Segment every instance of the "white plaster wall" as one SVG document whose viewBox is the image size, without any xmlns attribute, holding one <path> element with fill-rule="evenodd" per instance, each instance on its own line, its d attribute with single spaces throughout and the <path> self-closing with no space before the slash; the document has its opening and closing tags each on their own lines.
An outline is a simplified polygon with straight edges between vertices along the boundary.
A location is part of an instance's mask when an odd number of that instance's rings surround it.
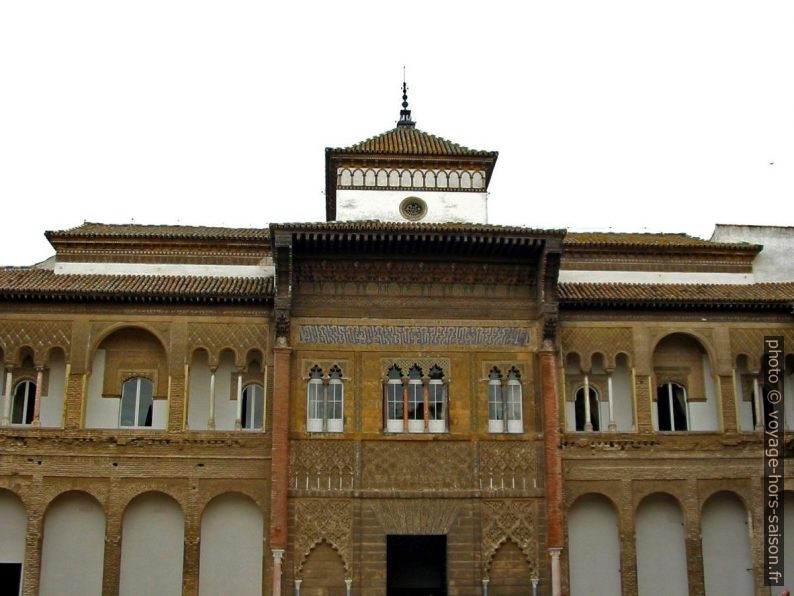
<svg viewBox="0 0 794 596">
<path fill-rule="evenodd" d="M 704 382 L 706 401 L 692 401 L 688 402 L 690 424 L 689 425 L 690 430 L 697 431 L 719 431 L 719 426 L 717 412 L 717 401 L 716 392 L 708 357 L 704 354 L 702 357 L 704 378 Z"/>
<path fill-rule="evenodd" d="M 620 595 L 621 591 L 620 558 L 620 550 L 617 514 L 607 499 L 598 495 L 586 495 L 576 501 L 568 516 L 568 532 L 571 593 L 580 596 Z"/>
<path fill-rule="evenodd" d="M 49 361 L 49 371 L 48 394 L 42 397 L 40 415 L 41 427 L 62 427 L 64 395 L 65 391 L 65 356 L 60 352 Z"/>
<path fill-rule="evenodd" d="M 102 591 L 102 582 L 105 540 L 105 516 L 99 504 L 91 497 L 83 493 L 73 492 L 61 496 L 52 504 L 45 515 L 41 561 L 40 596 L 52 596 L 74 595 L 87 596 L 100 595 Z"/>
<path fill-rule="evenodd" d="M 624 364 L 620 364 L 616 368 L 613 374 L 613 405 L 615 421 L 617 426 L 617 430 L 623 432 L 629 432 L 635 430 L 633 408 L 634 410 L 631 377 L 631 370 Z"/>
<path fill-rule="evenodd" d="M 7 490 L 0 490 L 0 563 L 20 563 L 24 562 L 27 517 L 24 506 L 17 496 Z"/>
<path fill-rule="evenodd" d="M 223 265 L 189 264 L 128 263 L 56 262 L 54 269 L 55 274 L 93 274 L 116 275 L 149 275 L 182 276 L 236 277 L 253 278 L 273 277 L 275 268 L 271 265 Z"/>
<path fill-rule="evenodd" d="M 87 399 L 85 425 L 86 428 L 112 429 L 119 428 L 119 416 L 120 398 L 102 396 L 106 354 L 104 349 L 98 349 L 95 354 L 90 377 L 87 386 Z M 155 399 L 153 403 L 152 429 L 166 429 L 168 413 L 168 399 Z"/>
<path fill-rule="evenodd" d="M 156 595 L 161 596 L 182 596 L 182 581 L 184 538 L 184 516 L 179 506 L 172 498 L 160 493 L 147 493 L 134 499 L 124 513 L 122 531 L 120 582 L 120 596 Z"/>
<path fill-rule="evenodd" d="M 85 428 L 114 428 L 118 426 L 119 408 L 119 399 L 102 398 L 106 353 L 104 349 L 98 349 L 95 354 L 91 371 L 87 386 L 87 398 L 85 420 Z"/>
<path fill-rule="evenodd" d="M 210 377 L 211 375 L 206 355 L 196 353 L 191 360 L 189 371 L 188 426 L 190 430 L 206 430 L 209 416 L 209 397 Z"/>
<path fill-rule="evenodd" d="M 425 201 L 428 207 L 426 216 L 419 221 L 423 223 L 439 223 L 450 222 L 487 224 L 487 192 L 460 192 L 397 190 L 339 190 L 337 192 L 337 221 L 374 220 L 403 222 L 408 221 L 401 214 L 399 208 L 401 202 L 408 197 L 418 197 Z"/>
<path fill-rule="evenodd" d="M 783 549 L 785 556 L 783 570 L 785 582 L 785 586 L 790 590 L 794 590 L 794 554 L 794 531 L 791 530 L 794 528 L 794 492 L 788 491 L 784 493 L 784 528 L 785 526 Z M 772 587 L 771 592 L 772 596 L 781 596 L 784 588 Z"/>
<path fill-rule="evenodd" d="M 753 423 L 753 400 L 745 401 L 745 397 L 741 381 L 741 376 L 738 372 L 734 374 L 735 381 L 737 405 L 739 417 L 739 427 L 740 431 L 750 432 L 754 430 Z"/>
<path fill-rule="evenodd" d="M 234 374 L 234 383 L 232 383 L 233 374 L 233 357 L 230 353 L 226 352 L 221 355 L 218 369 L 216 373 L 216 430 L 234 430 L 234 425 L 236 417 L 236 406 L 237 402 L 236 398 L 237 376 Z"/>
<path fill-rule="evenodd" d="M 710 240 L 721 242 L 746 242 L 763 245 L 763 249 L 753 262 L 753 271 L 757 282 L 769 282 L 794 281 L 794 261 L 790 258 L 794 249 L 794 227 L 739 225 L 731 225 L 717 224 Z"/>
<path fill-rule="evenodd" d="M 753 274 L 731 273 L 685 272 L 623 271 L 611 271 L 569 270 L 559 271 L 559 283 L 646 283 L 669 284 L 693 284 L 698 283 L 721 284 L 750 284 L 756 281 Z"/>
<path fill-rule="evenodd" d="M 262 514 L 253 501 L 246 497 L 236 494 L 226 494 L 216 498 L 208 504 L 202 516 L 201 531 L 199 592 L 200 596 L 259 596 L 262 592 L 263 538 L 264 527 Z"/>
<path fill-rule="evenodd" d="M 737 497 L 729 494 L 719 494 L 710 498 L 703 507 L 702 520 L 702 547 L 706 593 L 724 596 L 742 596 L 754 593 L 753 564 L 750 550 L 749 531 L 747 524 L 747 512 Z"/>
<path fill-rule="evenodd" d="M 668 495 L 650 495 L 640 504 L 636 516 L 636 551 L 637 555 L 638 591 L 644 596 L 685 596 L 689 594 L 684 530 L 682 513 L 676 502 Z"/>
</svg>

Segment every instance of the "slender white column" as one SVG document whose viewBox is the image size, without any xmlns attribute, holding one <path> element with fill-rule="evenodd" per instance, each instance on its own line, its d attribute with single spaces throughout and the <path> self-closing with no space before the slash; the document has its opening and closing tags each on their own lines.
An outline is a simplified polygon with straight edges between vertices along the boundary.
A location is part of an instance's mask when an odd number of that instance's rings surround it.
<svg viewBox="0 0 794 596">
<path fill-rule="evenodd" d="M 484 578 L 481 580 L 482 584 L 482 596 L 488 596 L 489 592 L 489 578 Z"/>
<path fill-rule="evenodd" d="M 611 432 L 615 432 L 617 428 L 614 416 L 613 391 L 612 372 L 607 372 L 608 397 L 609 423 L 608 430 Z"/>
<path fill-rule="evenodd" d="M 755 414 L 755 419 L 756 421 L 754 430 L 759 431 L 763 430 L 763 421 L 761 413 L 761 393 L 757 377 L 753 379 L 753 402 Z"/>
<path fill-rule="evenodd" d="M 561 579 L 560 556 L 562 548 L 560 547 L 553 547 L 549 549 L 551 557 L 552 589 L 552 596 L 561 596 L 561 586 L 562 584 Z"/>
<path fill-rule="evenodd" d="M 691 418 L 689 410 L 690 410 L 687 391 L 685 387 L 682 387 L 683 392 L 683 396 L 685 408 L 684 408 L 686 419 L 686 430 L 693 430 L 690 422 Z"/>
<path fill-rule="evenodd" d="M 302 579 L 295 579 L 294 582 L 294 596 L 300 596 L 300 589 L 302 581 Z"/>
<path fill-rule="evenodd" d="M 10 366 L 6 368 L 5 391 L 2 414 L 2 418 L 0 420 L 0 425 L 5 426 L 10 424 L 11 391 L 12 387 L 12 370 Z"/>
<path fill-rule="evenodd" d="M 345 579 L 346 592 L 346 596 L 351 596 L 352 592 L 352 579 Z"/>
<path fill-rule="evenodd" d="M 589 396 L 590 398 L 589 379 L 588 375 L 584 375 L 584 398 L 585 420 L 584 431 L 591 432 L 593 431 L 593 426 L 591 418 L 591 410 Z"/>
<path fill-rule="evenodd" d="M 237 397 L 235 426 L 235 430 L 242 430 L 242 425 L 241 421 L 242 417 L 242 372 L 238 373 L 237 393 Z"/>
<path fill-rule="evenodd" d="M 32 422 L 32 427 L 40 427 L 40 416 L 42 392 L 43 376 L 43 367 L 37 367 L 36 386 L 34 408 L 34 414 Z"/>
<path fill-rule="evenodd" d="M 284 554 L 284 549 L 272 548 L 273 564 L 272 596 L 281 596 L 282 559 Z"/>
<path fill-rule="evenodd" d="M 531 578 L 532 590 L 532 595 L 534 596 L 538 596 L 538 594 L 539 578 Z"/>
<path fill-rule="evenodd" d="M 216 406 L 215 408 L 216 376 L 217 367 L 211 367 L 209 398 L 209 413 L 207 425 L 207 430 L 215 430 L 216 426 L 215 420 Z"/>
</svg>

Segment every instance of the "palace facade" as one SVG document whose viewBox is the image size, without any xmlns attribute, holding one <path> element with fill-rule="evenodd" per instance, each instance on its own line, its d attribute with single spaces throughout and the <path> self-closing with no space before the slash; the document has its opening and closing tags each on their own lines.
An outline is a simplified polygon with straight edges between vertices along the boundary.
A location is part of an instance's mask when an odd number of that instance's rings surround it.
<svg viewBox="0 0 794 596">
<path fill-rule="evenodd" d="M 0 269 L 0 354 L 3 364 L 0 425 L 0 593 L 141 595 L 503 595 L 770 594 L 763 584 L 762 507 L 764 400 L 760 379 L 766 335 L 785 338 L 785 427 L 794 429 L 794 277 L 787 256 L 794 247 L 793 229 L 719 225 L 710 241 L 679 234 L 569 233 L 487 223 L 487 193 L 498 153 L 473 150 L 416 129 L 405 99 L 397 127 L 354 146 L 326 150 L 326 222 L 247 228 L 89 224 L 46 234 L 56 254 L 37 266 Z M 785 480 L 786 523 L 794 530 L 794 482 Z M 794 543 L 787 537 L 786 579 L 794 585 Z"/>
</svg>

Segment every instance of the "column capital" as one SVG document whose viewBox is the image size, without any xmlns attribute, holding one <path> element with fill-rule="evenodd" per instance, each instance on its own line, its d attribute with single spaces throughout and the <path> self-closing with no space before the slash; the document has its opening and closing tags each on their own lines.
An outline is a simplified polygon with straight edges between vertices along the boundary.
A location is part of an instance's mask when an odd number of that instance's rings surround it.
<svg viewBox="0 0 794 596">
<path fill-rule="evenodd" d="M 274 548 L 272 549 L 271 549 L 274 562 L 278 564 L 280 564 L 282 561 L 285 550 L 286 549 L 280 548 Z"/>
<path fill-rule="evenodd" d="M 554 557 L 559 557 L 562 551 L 562 547 L 549 547 L 548 550 L 551 556 Z"/>
</svg>

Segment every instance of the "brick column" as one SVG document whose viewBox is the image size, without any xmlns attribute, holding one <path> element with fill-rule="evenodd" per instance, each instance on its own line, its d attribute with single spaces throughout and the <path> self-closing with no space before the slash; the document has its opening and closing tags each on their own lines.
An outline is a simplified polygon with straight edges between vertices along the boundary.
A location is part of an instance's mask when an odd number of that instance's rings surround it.
<svg viewBox="0 0 794 596">
<path fill-rule="evenodd" d="M 86 378 L 85 374 L 71 372 L 67 375 L 65 396 L 63 408 L 64 428 L 71 430 L 79 429 L 82 424 L 82 415 L 85 396 Z"/>
<path fill-rule="evenodd" d="M 184 427 L 185 420 L 184 418 L 185 410 L 184 406 L 185 402 L 186 380 L 181 374 L 169 376 L 169 393 L 168 397 L 169 401 L 167 429 L 170 432 L 182 432 Z"/>
<path fill-rule="evenodd" d="M 652 403 L 652 396 L 651 377 L 647 375 L 634 374 L 634 379 L 636 402 L 637 428 L 639 432 L 653 432 L 653 427 L 651 411 Z"/>
<path fill-rule="evenodd" d="M 635 536 L 636 532 L 632 494 L 631 480 L 623 480 L 621 484 L 621 497 L 619 507 L 619 515 L 620 531 L 619 536 L 621 552 L 621 574 L 622 592 L 624 596 L 634 596 L 638 594 L 636 546 Z"/>
<path fill-rule="evenodd" d="M 274 371 L 272 429 L 271 490 L 270 545 L 274 555 L 273 578 L 273 596 L 281 596 L 281 566 L 276 564 L 275 555 L 283 552 L 287 545 L 288 509 L 287 499 L 288 485 L 288 440 L 289 420 L 290 370 L 291 348 L 285 347 L 274 347 Z"/>
<path fill-rule="evenodd" d="M 195 499 L 191 499 L 185 519 L 184 549 L 183 558 L 183 596 L 197 596 L 199 585 L 200 541 L 201 519 L 200 514 L 196 509 L 194 503 Z"/>
<path fill-rule="evenodd" d="M 718 389 L 720 394 L 722 415 L 723 431 L 727 433 L 731 433 L 738 432 L 738 426 L 736 400 L 736 396 L 733 376 L 729 375 L 720 375 L 718 378 Z"/>
<path fill-rule="evenodd" d="M 544 449 L 545 467 L 547 534 L 546 545 L 552 555 L 559 552 L 552 549 L 561 549 L 564 545 L 564 528 L 561 455 L 559 447 L 560 439 L 559 416 L 559 400 L 556 379 L 555 353 L 549 349 L 539 351 L 542 384 Z M 556 589 L 562 584 L 559 575 L 559 565 L 552 567 L 552 584 Z M 558 577 L 553 577 L 556 570 Z"/>
<path fill-rule="evenodd" d="M 41 512 L 37 511 L 29 511 L 28 516 L 26 534 L 26 541 L 23 572 L 23 596 L 37 596 L 39 592 L 40 578 L 42 561 L 41 557 L 43 526 L 43 517 Z M 40 482 L 38 486 L 40 489 Z"/>
<path fill-rule="evenodd" d="M 705 593 L 705 583 L 701 536 L 701 512 L 698 501 L 696 480 L 687 480 L 687 494 L 684 506 L 684 517 L 686 552 L 687 558 L 689 593 L 694 596 Z"/>
<path fill-rule="evenodd" d="M 120 583 L 121 545 L 121 522 L 118 511 L 114 511 L 107 517 L 106 526 L 103 569 L 103 596 L 119 595 Z"/>
</svg>

